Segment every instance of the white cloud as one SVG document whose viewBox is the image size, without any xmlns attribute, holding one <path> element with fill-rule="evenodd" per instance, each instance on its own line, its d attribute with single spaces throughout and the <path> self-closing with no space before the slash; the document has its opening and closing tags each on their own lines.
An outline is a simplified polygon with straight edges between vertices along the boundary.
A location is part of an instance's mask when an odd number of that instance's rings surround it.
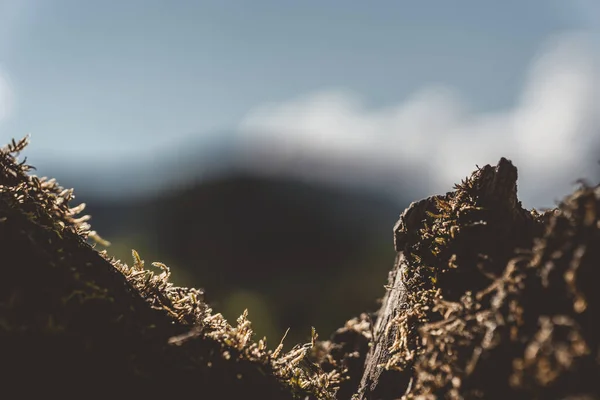
<svg viewBox="0 0 600 400">
<path fill-rule="evenodd" d="M 451 88 L 439 87 L 425 88 L 399 104 L 387 108 L 371 109 L 365 106 L 357 95 L 344 91 L 325 91 L 280 104 L 265 105 L 250 112 L 239 124 L 241 143 L 249 154 L 255 154 L 260 158 L 252 160 L 254 167 L 281 171 L 317 179 L 344 180 L 360 179 L 372 182 L 394 184 L 389 178 L 396 175 L 396 180 L 412 178 L 423 196 L 447 191 L 474 168 L 475 164 L 495 163 L 502 156 L 512 159 L 520 173 L 520 196 L 527 206 L 549 206 L 569 192 L 575 180 L 582 177 L 598 177 L 599 168 L 597 162 L 600 158 L 600 74 L 599 55 L 591 37 L 583 34 L 568 34 L 552 39 L 534 61 L 517 104 L 510 110 L 484 114 L 470 112 L 466 103 Z M 353 176 L 348 177 L 348 167 L 352 167 Z"/>
<path fill-rule="evenodd" d="M 14 103 L 14 99 L 10 84 L 8 79 L 0 68 L 0 124 L 9 118 L 13 110 Z"/>
</svg>

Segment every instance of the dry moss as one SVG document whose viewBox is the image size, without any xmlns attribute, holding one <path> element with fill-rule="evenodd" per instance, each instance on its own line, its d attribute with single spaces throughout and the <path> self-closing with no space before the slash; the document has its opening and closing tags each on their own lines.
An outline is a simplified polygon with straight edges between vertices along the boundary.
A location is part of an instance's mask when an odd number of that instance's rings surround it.
<svg viewBox="0 0 600 400">
<path fill-rule="evenodd" d="M 474 398 L 565 398 L 571 395 L 598 396 L 600 391 L 597 379 L 600 375 L 598 314 L 600 303 L 596 285 L 600 260 L 600 189 L 584 185 L 555 209 L 544 214 L 522 209 L 516 197 L 516 169 L 504 158 L 497 167 L 487 166 L 479 169 L 445 196 L 437 196 L 427 203 L 417 225 L 406 229 L 401 220 L 397 243 L 405 256 L 403 278 L 407 290 L 406 303 L 386 329 L 397 332 L 389 349 L 391 356 L 383 367 L 410 376 L 408 386 L 396 389 L 397 397 L 426 399 L 431 398 L 469 399 Z"/>
<path fill-rule="evenodd" d="M 179 346 L 195 340 L 212 340 L 219 344 L 224 359 L 235 357 L 267 366 L 270 373 L 290 388 L 291 393 L 300 396 L 309 394 L 319 399 L 334 399 L 342 376 L 335 368 L 326 373 L 308 357 L 315 346 L 318 335 L 313 329 L 311 342 L 295 346 L 287 353 L 282 353 L 284 337 L 274 350 L 267 349 L 266 338 L 255 341 L 247 309 L 237 320 L 237 325 L 233 326 L 219 313 L 212 315 L 212 309 L 203 301 L 203 291 L 192 288 L 175 287 L 169 282 L 170 270 L 166 265 L 156 262 L 151 264 L 162 271 L 159 275 L 144 268 L 144 262 L 135 250 L 132 251 L 134 261 L 131 267 L 119 261 L 107 258 L 126 278 L 152 308 L 163 311 L 180 324 L 190 326 L 190 330 L 180 335 L 169 338 L 169 344 Z M 108 257 L 105 250 L 101 255 Z"/>
<path fill-rule="evenodd" d="M 80 395 L 119 387 L 118 396 L 152 397 L 196 394 L 209 398 L 335 399 L 348 398 L 355 392 L 374 345 L 383 340 L 387 358 L 378 367 L 398 374 L 381 376 L 383 398 L 499 398 L 600 398 L 600 325 L 595 321 L 600 311 L 600 292 L 596 287 L 600 257 L 600 188 L 582 185 L 555 210 L 541 214 L 523 209 L 517 199 L 517 171 L 508 160 L 480 168 L 448 194 L 416 203 L 404 213 L 395 229 L 396 248 L 401 254 L 397 261 L 405 294 L 381 333 L 366 314 L 350 321 L 327 341 L 319 342 L 313 329 L 310 341 L 284 353 L 282 343 L 271 351 L 264 338 L 255 342 L 247 311 L 232 325 L 208 306 L 201 290 L 173 286 L 168 266 L 157 262 L 149 269 L 135 250 L 131 266 L 94 249 L 95 244 L 106 244 L 90 227 L 87 216 L 79 216 L 85 205 L 70 207 L 74 192 L 50 180 L 29 175 L 32 168 L 15 158 L 28 144 L 25 138 L 0 150 L 0 240 L 2 276 L 0 283 L 0 358 L 6 383 L 5 393 L 27 394 L 27 390 L 42 385 L 48 393 L 76 392 Z M 400 289 L 389 285 L 389 293 Z"/>
<path fill-rule="evenodd" d="M 120 395 L 154 396 L 160 393 L 183 394 L 195 393 L 213 398 L 238 398 L 245 396 L 264 398 L 334 398 L 342 376 L 334 369 L 326 372 L 308 359 L 318 336 L 313 332 L 311 341 L 284 353 L 282 343 L 274 350 L 267 349 L 266 339 L 256 340 L 246 311 L 233 326 L 219 314 L 213 314 L 199 289 L 176 287 L 169 281 L 170 269 L 162 263 L 152 263 L 157 272 L 145 268 L 144 262 L 134 250 L 132 267 L 94 249 L 94 243 L 107 244 L 90 227 L 87 216 L 78 216 L 85 206 L 70 207 L 74 191 L 59 186 L 55 181 L 30 175 L 33 168 L 15 158 L 27 146 L 27 137 L 0 150 L 0 241 L 2 248 L 3 278 L 0 282 L 0 326 L 2 362 L 9 372 L 7 382 L 17 382 L 27 379 L 47 383 L 49 392 L 56 385 L 67 391 L 100 386 L 102 381 L 120 386 Z M 20 386 L 21 395 L 28 386 Z"/>
</svg>

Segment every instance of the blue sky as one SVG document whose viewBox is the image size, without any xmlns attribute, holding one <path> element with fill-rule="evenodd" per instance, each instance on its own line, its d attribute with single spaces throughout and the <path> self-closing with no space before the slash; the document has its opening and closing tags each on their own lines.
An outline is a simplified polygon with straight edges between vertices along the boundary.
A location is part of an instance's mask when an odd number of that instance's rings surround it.
<svg viewBox="0 0 600 400">
<path fill-rule="evenodd" d="M 91 178 L 94 172 L 119 163 L 149 163 L 168 146 L 185 148 L 187 139 L 220 141 L 220 132 L 239 132 L 239 142 L 246 148 L 272 142 L 278 151 L 273 160 L 285 171 L 289 160 L 323 158 L 343 166 L 347 159 L 363 159 L 364 180 L 386 174 L 381 171 L 395 168 L 416 169 L 428 163 L 423 192 L 438 191 L 468 172 L 476 162 L 495 162 L 497 154 L 489 148 L 512 152 L 491 139 L 500 137 L 507 123 L 541 130 L 539 113 L 563 108 L 549 103 L 546 98 L 564 93 L 545 92 L 547 87 L 564 87 L 574 111 L 567 112 L 555 146 L 540 146 L 539 133 L 524 138 L 517 127 L 510 144 L 553 156 L 562 143 L 584 142 L 588 149 L 595 127 L 588 104 L 599 92 L 588 93 L 584 87 L 597 84 L 598 7 L 591 1 L 412 1 L 172 1 L 135 0 L 125 1 L 0 0 L 0 138 L 4 142 L 31 132 L 32 143 L 26 155 L 42 170 L 54 164 L 68 169 L 81 164 Z M 472 151 L 486 157 L 483 161 L 458 152 L 458 159 L 428 160 L 423 150 L 429 142 L 444 143 L 439 149 L 476 144 Z M 561 189 L 548 188 L 528 194 L 532 203 L 563 193 L 574 179 L 590 170 L 590 162 L 581 162 L 566 175 L 560 175 Z M 394 163 L 382 147 L 415 147 L 402 164 Z M 538 156 L 531 162 L 530 183 L 538 180 L 551 159 Z M 435 173 L 442 160 L 450 174 Z M 557 166 L 572 165 L 574 159 L 566 157 Z M 338 116 L 333 125 L 319 115 Z M 428 125 L 438 120 L 453 130 Z M 564 78 L 563 70 L 584 78 Z M 340 179 L 334 165 L 329 179 Z M 386 134 L 397 136 L 387 146 Z M 348 127 L 365 127 L 347 134 Z M 348 139 L 356 145 L 339 146 Z M 307 167 L 304 174 L 317 174 Z"/>
</svg>

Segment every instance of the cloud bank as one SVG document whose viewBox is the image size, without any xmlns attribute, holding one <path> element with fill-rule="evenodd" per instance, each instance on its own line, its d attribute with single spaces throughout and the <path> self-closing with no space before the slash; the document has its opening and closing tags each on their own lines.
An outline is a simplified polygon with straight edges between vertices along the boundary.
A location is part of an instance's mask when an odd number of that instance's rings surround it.
<svg viewBox="0 0 600 400">
<path fill-rule="evenodd" d="M 341 90 L 334 90 L 311 94 L 288 102 L 261 106 L 247 114 L 238 126 L 240 143 L 250 165 L 266 172 L 298 175 L 305 178 L 352 182 L 413 188 L 419 197 L 447 191 L 478 165 L 496 163 L 501 156 L 511 159 L 519 169 L 520 196 L 527 207 L 550 207 L 571 190 L 576 179 L 585 178 L 595 181 L 600 175 L 600 82 L 600 54 L 592 37 L 581 33 L 557 36 L 549 41 L 534 59 L 519 97 L 513 108 L 490 113 L 474 113 L 454 89 L 442 86 L 426 87 L 396 105 L 378 109 L 368 108 L 356 94 Z"/>
<path fill-rule="evenodd" d="M 6 76 L 0 68 L 0 125 L 9 117 L 12 112 L 13 108 L 13 97 L 11 88 L 8 80 Z"/>
</svg>

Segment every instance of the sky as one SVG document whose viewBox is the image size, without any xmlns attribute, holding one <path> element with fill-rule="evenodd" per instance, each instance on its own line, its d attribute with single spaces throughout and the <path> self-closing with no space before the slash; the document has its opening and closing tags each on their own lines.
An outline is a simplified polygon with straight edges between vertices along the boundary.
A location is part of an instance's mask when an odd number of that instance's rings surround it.
<svg viewBox="0 0 600 400">
<path fill-rule="evenodd" d="M 412 179 L 416 197 L 445 192 L 478 165 L 497 162 L 501 155 L 512 159 L 520 170 L 520 194 L 527 206 L 549 206 L 569 192 L 576 178 L 597 177 L 600 145 L 600 8 L 594 0 L 563 2 L 551 0 L 509 1 L 361 1 L 154 1 L 0 0 L 0 141 L 31 134 L 31 144 L 25 154 L 41 173 L 56 168 L 100 181 L 100 171 L 134 170 L 110 179 L 126 181 L 132 189 L 152 184 L 141 175 L 152 175 L 156 160 L 186 152 L 190 142 L 207 148 L 222 141 L 235 148 L 238 159 L 258 171 L 331 181 L 351 180 L 393 186 L 398 179 Z"/>
</svg>

